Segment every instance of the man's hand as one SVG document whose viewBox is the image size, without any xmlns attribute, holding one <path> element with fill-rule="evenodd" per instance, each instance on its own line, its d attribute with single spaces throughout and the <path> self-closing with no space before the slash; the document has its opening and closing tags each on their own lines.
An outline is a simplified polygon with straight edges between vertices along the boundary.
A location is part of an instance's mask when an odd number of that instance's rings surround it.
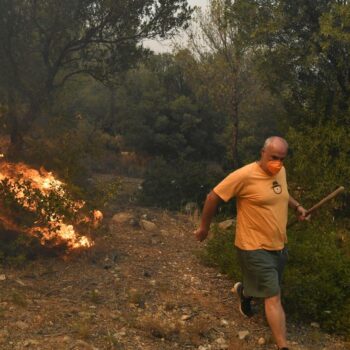
<svg viewBox="0 0 350 350">
<path fill-rule="evenodd" d="M 209 231 L 211 221 L 216 211 L 217 207 L 222 200 L 221 199 L 216 193 L 212 190 L 207 196 L 206 200 L 204 204 L 203 210 L 200 227 L 194 232 L 194 234 L 197 240 L 201 242 L 207 238 Z"/>
<path fill-rule="evenodd" d="M 308 214 L 306 209 L 304 207 L 299 205 L 296 209 L 296 215 L 298 215 L 298 220 L 301 221 L 310 220 L 311 216 L 311 214 Z"/>
<path fill-rule="evenodd" d="M 201 242 L 205 240 L 207 238 L 209 231 L 205 229 L 201 228 L 197 229 L 194 233 L 194 234 L 197 240 Z"/>
</svg>

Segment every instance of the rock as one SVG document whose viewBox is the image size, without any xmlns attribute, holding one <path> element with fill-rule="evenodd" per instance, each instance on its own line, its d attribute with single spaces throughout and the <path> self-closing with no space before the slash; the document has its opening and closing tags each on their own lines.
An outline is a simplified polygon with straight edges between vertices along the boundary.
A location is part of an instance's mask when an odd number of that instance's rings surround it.
<svg viewBox="0 0 350 350">
<path fill-rule="evenodd" d="M 73 339 L 69 336 L 65 335 L 64 337 L 63 335 L 62 342 L 65 343 L 70 343 L 72 340 Z"/>
<path fill-rule="evenodd" d="M 183 315 L 181 318 L 182 321 L 184 321 L 188 320 L 193 316 L 189 315 Z"/>
<path fill-rule="evenodd" d="M 313 322 L 309 325 L 311 325 L 311 327 L 317 328 L 321 328 L 320 327 L 319 323 L 315 322 Z"/>
<path fill-rule="evenodd" d="M 234 225 L 235 221 L 236 220 L 231 219 L 230 220 L 226 220 L 222 222 L 221 221 L 218 225 L 218 227 L 221 229 L 225 230 L 230 228 Z"/>
<path fill-rule="evenodd" d="M 239 331 L 238 333 L 238 337 L 241 341 L 242 340 L 246 339 L 249 335 L 249 331 L 245 330 L 246 331 Z"/>
<path fill-rule="evenodd" d="M 228 349 L 229 347 L 225 339 L 221 337 L 219 338 L 218 338 L 214 341 L 218 344 L 219 348 L 220 349 L 225 350 L 223 349 Z"/>
<path fill-rule="evenodd" d="M 2 281 L 6 280 L 6 275 L 4 274 L 0 274 L 0 281 Z"/>
<path fill-rule="evenodd" d="M 29 325 L 26 323 L 22 321 L 17 321 L 15 324 L 16 327 L 22 330 L 25 330 L 29 328 Z"/>
<path fill-rule="evenodd" d="M 27 341 L 26 339 L 23 343 L 23 346 L 26 347 L 32 346 L 39 345 L 39 342 L 37 340 L 29 339 Z"/>
<path fill-rule="evenodd" d="M 221 319 L 220 323 L 221 325 L 226 327 L 227 326 L 229 325 L 228 321 L 224 319 Z"/>
<path fill-rule="evenodd" d="M 130 223 L 134 218 L 133 214 L 126 212 L 122 212 L 115 214 L 112 218 L 112 223 L 115 224 L 119 225 L 127 223 Z"/>
<path fill-rule="evenodd" d="M 266 343 L 266 341 L 264 337 L 260 337 L 258 341 L 258 344 L 261 345 L 265 345 Z"/>
<path fill-rule="evenodd" d="M 80 350 L 96 350 L 98 349 L 93 346 L 82 340 L 77 340 L 79 341 L 76 341 L 73 347 L 73 349 Z"/>
<path fill-rule="evenodd" d="M 153 232 L 157 230 L 157 225 L 150 221 L 149 221 L 142 219 L 140 222 L 141 227 L 146 231 L 151 232 Z"/>
</svg>

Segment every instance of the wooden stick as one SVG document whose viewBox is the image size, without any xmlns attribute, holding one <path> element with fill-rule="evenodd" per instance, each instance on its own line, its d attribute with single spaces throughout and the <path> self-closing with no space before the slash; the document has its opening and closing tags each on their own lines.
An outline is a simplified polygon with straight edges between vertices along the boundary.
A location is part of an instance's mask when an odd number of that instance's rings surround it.
<svg viewBox="0 0 350 350">
<path fill-rule="evenodd" d="M 307 214 L 310 214 L 316 210 L 327 202 L 329 201 L 345 190 L 346 189 L 342 186 L 340 186 L 340 187 L 331 193 L 316 204 L 307 211 Z"/>
<path fill-rule="evenodd" d="M 317 203 L 308 210 L 307 211 L 306 216 L 310 214 L 318 209 L 326 203 L 332 199 L 345 190 L 346 189 L 342 186 L 341 186 L 328 195 Z M 294 220 L 286 226 L 288 228 L 294 225 L 299 220 Z"/>
</svg>

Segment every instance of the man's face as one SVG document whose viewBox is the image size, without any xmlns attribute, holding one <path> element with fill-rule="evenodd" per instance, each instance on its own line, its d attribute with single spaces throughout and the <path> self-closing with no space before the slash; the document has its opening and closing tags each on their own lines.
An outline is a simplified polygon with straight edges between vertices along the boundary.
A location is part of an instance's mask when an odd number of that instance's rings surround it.
<svg viewBox="0 0 350 350">
<path fill-rule="evenodd" d="M 270 175 L 272 175 L 270 171 L 268 169 L 268 162 L 273 161 L 279 161 L 283 162 L 286 157 L 288 152 L 288 148 L 287 147 L 284 143 L 280 142 L 275 142 L 270 144 L 261 151 L 261 155 L 260 164 L 263 170 Z"/>
</svg>

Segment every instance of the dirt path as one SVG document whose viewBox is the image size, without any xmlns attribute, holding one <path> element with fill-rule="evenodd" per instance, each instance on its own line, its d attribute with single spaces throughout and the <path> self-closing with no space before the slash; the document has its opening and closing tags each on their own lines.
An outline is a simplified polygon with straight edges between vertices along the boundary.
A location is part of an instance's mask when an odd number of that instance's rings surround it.
<svg viewBox="0 0 350 350">
<path fill-rule="evenodd" d="M 110 223 L 110 230 L 106 231 L 97 238 L 95 247 L 88 251 L 65 258 L 45 258 L 31 263 L 20 269 L 1 269 L 0 278 L 0 349 L 124 349 L 129 350 L 212 349 L 274 349 L 266 323 L 261 315 L 251 320 L 244 319 L 237 310 L 237 299 L 231 292 L 232 282 L 212 268 L 204 267 L 194 253 L 203 247 L 193 239 L 192 234 L 195 225 L 189 216 L 135 207 L 124 212 L 116 221 Z M 330 349 L 347 349 L 346 344 L 322 334 L 315 328 L 297 328 L 288 324 L 291 349 Z M 146 229 L 139 225 L 143 218 L 156 225 Z M 240 331 L 249 331 L 248 337 L 242 341 L 237 338 Z M 259 338 L 264 338 L 267 344 L 259 345 Z"/>
</svg>

